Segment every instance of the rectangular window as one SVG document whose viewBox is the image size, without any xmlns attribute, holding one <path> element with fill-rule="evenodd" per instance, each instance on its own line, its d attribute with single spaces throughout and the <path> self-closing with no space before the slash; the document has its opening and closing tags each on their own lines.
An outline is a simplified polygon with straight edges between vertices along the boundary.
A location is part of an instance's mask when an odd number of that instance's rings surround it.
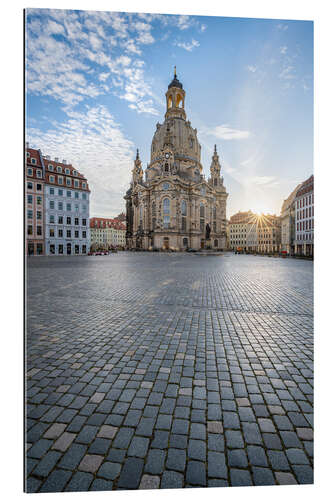
<svg viewBox="0 0 333 500">
<path fill-rule="evenodd" d="M 77 225 L 79 225 L 79 218 L 75 218 L 74 220 L 74 224 Z"/>
<path fill-rule="evenodd" d="M 58 173 L 62 173 L 62 167 L 61 166 L 57 166 L 57 171 Z"/>
<path fill-rule="evenodd" d="M 49 217 L 49 221 L 50 223 L 54 223 L 55 222 L 54 215 L 50 215 Z"/>
<path fill-rule="evenodd" d="M 38 191 L 42 191 L 42 184 L 37 183 L 36 186 L 36 190 Z"/>
<path fill-rule="evenodd" d="M 53 165 L 51 164 L 48 165 L 48 170 L 51 171 L 53 171 Z"/>
<path fill-rule="evenodd" d="M 79 231 L 77 230 L 75 230 L 75 236 L 73 237 L 78 238 L 79 238 Z"/>
<path fill-rule="evenodd" d="M 42 226 L 38 225 L 37 228 L 37 235 L 40 236 L 42 235 Z"/>
<path fill-rule="evenodd" d="M 85 226 L 86 226 L 86 219 L 84 219 L 86 218 L 82 219 L 82 225 Z"/>
<path fill-rule="evenodd" d="M 86 183 L 84 182 L 82 182 L 82 188 L 86 189 L 84 188 L 86 188 Z"/>
<path fill-rule="evenodd" d="M 71 217 L 67 217 L 66 219 L 66 223 L 67 225 L 71 225 Z"/>
<path fill-rule="evenodd" d="M 67 186 L 71 186 L 72 184 L 71 179 L 67 177 L 66 180 L 66 184 Z"/>
<path fill-rule="evenodd" d="M 58 229 L 58 237 L 61 238 L 63 237 L 63 230 L 62 229 Z"/>
<path fill-rule="evenodd" d="M 33 233 L 33 227 L 32 225 L 28 225 L 27 228 L 27 233 L 28 235 L 32 235 Z"/>
<path fill-rule="evenodd" d="M 63 185 L 63 177 L 62 176 L 58 176 L 58 184 Z"/>
<path fill-rule="evenodd" d="M 76 190 L 75 194 L 75 198 L 78 199 L 79 199 L 79 194 Z"/>
<path fill-rule="evenodd" d="M 54 232 L 54 228 L 50 228 L 49 231 L 49 235 L 50 237 L 54 237 L 55 233 Z"/>
<path fill-rule="evenodd" d="M 36 172 L 37 178 L 41 178 L 42 176 L 42 171 L 41 170 L 37 170 Z"/>
<path fill-rule="evenodd" d="M 69 203 L 66 204 L 66 209 L 67 211 L 71 211 L 71 204 Z"/>
<path fill-rule="evenodd" d="M 52 244 L 50 246 L 50 254 L 54 255 L 55 253 L 55 246 L 56 245 Z"/>
<path fill-rule="evenodd" d="M 167 215 L 165 216 L 164 216 L 163 220 L 163 224 L 164 228 L 169 228 L 170 221 L 170 217 L 171 216 Z"/>
<path fill-rule="evenodd" d="M 41 205 L 42 203 L 42 197 L 41 196 L 37 196 L 36 199 L 37 205 Z"/>
<path fill-rule="evenodd" d="M 49 206 L 50 204 L 50 209 L 54 209 L 54 200 L 50 200 Z"/>
<path fill-rule="evenodd" d="M 43 244 L 41 243 L 37 243 L 36 247 L 36 251 L 37 255 L 41 255 L 43 252 Z"/>
<path fill-rule="evenodd" d="M 63 210 L 63 202 L 58 202 L 58 210 Z"/>
<path fill-rule="evenodd" d="M 27 197 L 27 202 L 28 204 L 32 204 L 33 202 L 33 198 L 31 194 L 28 194 Z"/>
<path fill-rule="evenodd" d="M 27 175 L 31 177 L 32 175 L 33 177 L 33 169 L 32 168 L 28 168 L 27 171 Z"/>
<path fill-rule="evenodd" d="M 27 213 L 27 217 L 28 219 L 32 219 L 33 217 L 33 211 L 32 210 L 28 210 Z"/>
<path fill-rule="evenodd" d="M 38 211 L 36 212 L 37 220 L 41 220 L 42 218 L 42 212 L 40 211 Z"/>
<path fill-rule="evenodd" d="M 87 198 L 87 197 L 86 193 L 82 193 L 82 199 L 86 200 Z"/>
<path fill-rule="evenodd" d="M 63 196 L 63 189 L 58 189 L 58 194 L 59 196 Z"/>
<path fill-rule="evenodd" d="M 33 189 L 33 183 L 31 182 L 27 182 L 27 189 Z"/>
<path fill-rule="evenodd" d="M 82 253 L 85 254 L 86 252 L 86 245 L 82 245 Z"/>
<path fill-rule="evenodd" d="M 50 187 L 49 190 L 50 195 L 54 195 L 55 192 L 53 187 Z"/>
<path fill-rule="evenodd" d="M 76 178 L 74 181 L 74 187 L 78 188 L 79 186 L 79 182 Z"/>
<path fill-rule="evenodd" d="M 63 216 L 58 216 L 58 224 L 63 224 Z"/>
<path fill-rule="evenodd" d="M 79 210 L 79 204 L 75 204 L 75 211 L 78 212 Z"/>
<path fill-rule="evenodd" d="M 70 190 L 69 192 L 67 189 L 66 193 L 67 197 L 69 197 L 70 198 L 72 194 Z"/>
<path fill-rule="evenodd" d="M 79 245 L 75 245 L 75 254 L 79 254 Z"/>
<path fill-rule="evenodd" d="M 86 238 L 86 231 L 82 231 L 82 238 Z"/>
<path fill-rule="evenodd" d="M 66 233 L 67 238 L 70 238 L 71 236 L 71 230 L 67 230 Z"/>
<path fill-rule="evenodd" d="M 55 181 L 55 177 L 52 175 L 50 175 L 49 178 L 50 183 L 54 183 Z"/>
<path fill-rule="evenodd" d="M 63 253 L 63 245 L 61 244 L 59 244 L 58 249 L 58 254 L 62 255 Z"/>
<path fill-rule="evenodd" d="M 84 212 L 86 212 L 87 208 L 86 205 L 82 205 L 84 206 L 82 207 Z"/>
</svg>

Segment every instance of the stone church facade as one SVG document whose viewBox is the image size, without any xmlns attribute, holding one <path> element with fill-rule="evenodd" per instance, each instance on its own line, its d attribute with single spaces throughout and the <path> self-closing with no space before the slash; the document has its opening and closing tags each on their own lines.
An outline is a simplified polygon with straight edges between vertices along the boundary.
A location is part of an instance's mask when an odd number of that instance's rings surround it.
<svg viewBox="0 0 333 500">
<path fill-rule="evenodd" d="M 134 164 L 130 188 L 126 193 L 126 241 L 128 249 L 166 250 L 170 249 L 181 251 L 191 248 L 196 250 L 211 248 L 217 250 L 226 249 L 226 203 L 228 195 L 224 186 L 219 157 L 215 146 L 210 169 L 210 176 L 208 180 L 204 178 L 201 160 L 201 147 L 197 137 L 197 129 L 193 129 L 191 122 L 187 120 L 185 110 L 185 92 L 175 73 L 166 93 L 166 108 L 165 119 L 162 124 L 157 123 L 151 146 L 151 159 L 144 173 L 138 150 Z"/>
</svg>

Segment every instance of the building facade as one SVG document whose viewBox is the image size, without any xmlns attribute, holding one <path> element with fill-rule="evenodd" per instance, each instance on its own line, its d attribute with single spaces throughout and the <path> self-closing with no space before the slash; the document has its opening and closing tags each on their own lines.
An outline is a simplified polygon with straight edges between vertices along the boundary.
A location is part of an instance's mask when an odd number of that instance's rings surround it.
<svg viewBox="0 0 333 500">
<path fill-rule="evenodd" d="M 97 250 L 99 249 L 103 249 L 107 250 L 113 248 L 125 248 L 126 242 L 126 226 L 122 222 L 117 219 L 107 218 L 99 218 L 95 217 L 90 219 L 91 249 Z"/>
<path fill-rule="evenodd" d="M 295 200 L 296 194 L 301 185 L 300 183 L 284 201 L 281 208 L 281 213 L 280 217 L 281 221 L 281 243 L 280 248 L 281 252 L 286 252 L 289 256 L 294 254 L 295 228 Z"/>
<path fill-rule="evenodd" d="M 27 142 L 25 154 L 26 155 L 25 168 L 25 194 L 26 198 L 25 202 L 26 212 L 25 216 L 26 252 L 27 255 L 44 255 L 45 251 L 44 236 L 44 181 L 45 173 L 41 151 L 30 148 Z"/>
<path fill-rule="evenodd" d="M 86 179 L 71 165 L 64 160 L 61 163 L 58 158 L 51 160 L 49 156 L 44 156 L 43 160 L 45 168 L 45 190 L 44 194 L 45 214 L 45 255 L 84 255 L 88 253 L 90 248 L 89 203 L 90 190 Z"/>
<path fill-rule="evenodd" d="M 229 224 L 229 247 L 233 250 L 241 249 L 248 252 L 269 253 L 274 253 L 279 252 L 281 239 L 281 224 L 280 217 L 268 214 L 266 215 L 263 214 L 259 215 L 255 214 L 250 211 L 245 212 L 239 212 L 230 217 Z"/>
<path fill-rule="evenodd" d="M 314 177 L 312 174 L 299 188 L 296 193 L 295 200 L 295 221 L 296 233 L 294 246 L 296 255 L 313 256 L 314 250 Z"/>
<path fill-rule="evenodd" d="M 151 146 L 150 161 L 144 173 L 138 151 L 134 163 L 131 185 L 125 196 L 126 204 L 126 242 L 129 249 L 170 249 L 177 250 L 213 248 L 222 250 L 226 248 L 226 203 L 228 194 L 224 186 L 218 154 L 215 146 L 210 169 L 210 176 L 208 180 L 204 178 L 201 160 L 201 148 L 197 136 L 197 131 L 186 118 L 185 107 L 185 92 L 175 73 L 173 81 L 169 85 L 166 94 L 166 110 L 164 123 L 157 123 Z"/>
</svg>

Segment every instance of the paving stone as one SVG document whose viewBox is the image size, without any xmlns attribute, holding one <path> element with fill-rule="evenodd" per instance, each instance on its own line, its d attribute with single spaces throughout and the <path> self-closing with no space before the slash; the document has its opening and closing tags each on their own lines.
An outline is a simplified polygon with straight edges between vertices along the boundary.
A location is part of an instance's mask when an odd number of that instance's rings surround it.
<svg viewBox="0 0 333 500">
<path fill-rule="evenodd" d="M 258 418 L 258 423 L 261 431 L 264 432 L 276 432 L 275 426 L 274 425 L 270 419 L 264 418 Z"/>
<path fill-rule="evenodd" d="M 76 438 L 77 434 L 66 432 L 64 432 L 55 442 L 52 447 L 54 449 L 64 452 L 67 450 L 74 440 Z"/>
<path fill-rule="evenodd" d="M 26 481 L 25 487 L 27 493 L 33 493 L 37 492 L 40 487 L 40 486 L 42 483 L 42 481 L 36 478 L 30 476 Z"/>
<path fill-rule="evenodd" d="M 118 432 L 112 444 L 113 447 L 118 448 L 122 448 L 124 449 L 128 447 L 134 433 L 134 430 L 130 428 L 121 428 Z"/>
<path fill-rule="evenodd" d="M 272 485 L 276 485 L 275 480 L 273 474 L 271 470 L 267 468 L 257 467 L 252 467 L 253 481 L 256 486 Z"/>
<path fill-rule="evenodd" d="M 43 437 L 46 439 L 55 439 L 57 438 L 63 433 L 67 426 L 66 424 L 56 423 L 52 425 L 45 433 Z"/>
<path fill-rule="evenodd" d="M 68 450 L 63 456 L 58 466 L 62 468 L 73 470 L 77 468 L 77 466 L 85 454 L 87 450 L 87 446 L 82 445 L 74 443 L 73 443 Z"/>
<path fill-rule="evenodd" d="M 299 484 L 313 484 L 313 470 L 311 466 L 303 465 L 293 465 L 292 468 L 295 475 L 297 479 Z"/>
<path fill-rule="evenodd" d="M 268 467 L 268 464 L 265 451 L 262 447 L 258 446 L 247 446 L 247 451 L 249 459 L 249 463 L 254 466 Z"/>
<path fill-rule="evenodd" d="M 164 469 L 164 465 L 166 454 L 166 452 L 162 450 L 156 449 L 151 449 L 148 454 L 148 455 L 145 467 L 145 471 L 149 474 L 155 475 L 158 474 L 162 474 L 162 473 Z"/>
<path fill-rule="evenodd" d="M 73 472 L 69 471 L 56 469 L 51 472 L 51 473 L 47 478 L 43 484 L 39 491 L 42 493 L 47 492 L 61 492 L 64 488 L 69 480 Z"/>
<path fill-rule="evenodd" d="M 160 484 L 160 480 L 159 476 L 153 476 L 146 474 L 145 473 L 142 477 L 139 487 L 139 489 L 158 489 Z"/>
<path fill-rule="evenodd" d="M 244 443 L 242 435 L 240 431 L 226 430 L 225 433 L 226 441 L 228 448 L 244 448 Z"/>
<path fill-rule="evenodd" d="M 309 428 L 296 428 L 296 431 L 299 438 L 303 440 L 308 440 L 312 441 L 313 439 L 313 430 Z"/>
<path fill-rule="evenodd" d="M 155 431 L 154 435 L 154 439 L 151 444 L 152 448 L 166 449 L 168 447 L 169 433 L 170 432 L 164 431 Z"/>
<path fill-rule="evenodd" d="M 283 451 L 276 451 L 268 450 L 267 453 L 269 459 L 272 466 L 273 470 L 287 471 L 291 470 L 285 454 Z"/>
<path fill-rule="evenodd" d="M 27 454 L 27 457 L 40 459 L 49 449 L 53 443 L 53 441 L 44 439 L 40 439 L 30 448 Z"/>
<path fill-rule="evenodd" d="M 166 465 L 167 468 L 173 470 L 181 472 L 184 471 L 185 467 L 186 459 L 186 452 L 182 450 L 171 448 L 168 451 Z"/>
<path fill-rule="evenodd" d="M 288 448 L 300 448 L 302 447 L 301 443 L 298 438 L 296 433 L 295 432 L 287 431 L 281 431 L 280 434 L 285 447 Z"/>
<path fill-rule="evenodd" d="M 68 484 L 65 489 L 65 491 L 77 492 L 80 491 L 88 491 L 90 485 L 94 478 L 93 474 L 77 471 L 73 476 Z"/>
<path fill-rule="evenodd" d="M 165 470 L 162 476 L 161 484 L 161 488 L 163 489 L 182 488 L 184 479 L 183 475 L 177 472 Z"/>
<path fill-rule="evenodd" d="M 114 438 L 119 428 L 108 425 L 102 425 L 99 429 L 98 434 L 97 432 L 97 437 L 101 438 L 112 439 Z"/>
<path fill-rule="evenodd" d="M 112 481 L 108 481 L 100 478 L 96 478 L 98 479 L 95 479 L 90 487 L 90 491 L 108 491 L 113 489 L 113 483 Z"/>
<path fill-rule="evenodd" d="M 296 449 L 290 448 L 286 450 L 286 454 L 288 459 L 291 464 L 307 465 L 309 464 L 309 460 L 308 459 L 303 451 L 303 450 L 295 448 Z"/>
<path fill-rule="evenodd" d="M 208 449 L 212 451 L 216 451 L 220 452 L 224 451 L 224 439 L 221 435 L 213 434 L 208 434 Z"/>
<path fill-rule="evenodd" d="M 103 461 L 103 457 L 99 455 L 91 454 L 92 455 L 86 454 L 81 461 L 77 469 L 87 472 L 95 473 L 98 469 Z"/>
<path fill-rule="evenodd" d="M 275 472 L 275 476 L 278 483 L 278 484 L 283 485 L 289 485 L 298 484 L 297 481 L 293 475 L 294 474 L 283 472 Z"/>
<path fill-rule="evenodd" d="M 144 465 L 143 459 L 139 458 L 130 457 L 126 459 L 126 460 L 121 472 L 118 482 L 118 487 L 129 489 L 137 489 L 139 486 Z"/>
<path fill-rule="evenodd" d="M 230 467 L 241 468 L 247 468 L 248 466 L 248 460 L 246 454 L 244 450 L 236 449 L 237 450 L 232 450 L 228 451 L 228 464 Z"/>
<path fill-rule="evenodd" d="M 235 469 L 231 468 L 230 471 L 231 486 L 249 486 L 253 485 L 253 483 L 249 472 L 246 470 Z"/>
<path fill-rule="evenodd" d="M 149 443 L 149 439 L 147 438 L 140 437 L 136 436 L 134 436 L 130 444 L 128 451 L 128 456 L 134 456 L 144 458 L 147 453 L 147 451 Z"/>
<path fill-rule="evenodd" d="M 47 477 L 48 475 L 55 466 L 61 456 L 61 453 L 54 451 L 50 451 L 46 453 L 41 461 L 39 461 L 38 466 L 34 468 L 34 473 L 36 476 Z"/>
<path fill-rule="evenodd" d="M 89 447 L 88 452 L 90 454 L 94 454 L 105 455 L 107 452 L 110 446 L 110 440 L 103 438 L 99 438 L 97 437 L 92 443 Z"/>
<path fill-rule="evenodd" d="M 203 463 L 206 459 L 206 445 L 205 441 L 195 440 L 191 439 L 189 440 L 188 449 L 188 456 L 193 459 L 203 461 Z"/>
<path fill-rule="evenodd" d="M 206 473 L 205 464 L 202 462 L 196 461 L 192 461 L 190 460 L 187 465 L 186 478 L 186 482 L 191 485 L 206 486 Z"/>
<path fill-rule="evenodd" d="M 223 427 L 221 422 L 215 421 L 208 421 L 207 424 L 207 430 L 209 433 L 218 434 L 222 434 L 223 432 Z"/>
<path fill-rule="evenodd" d="M 190 430 L 190 437 L 194 439 L 198 439 L 205 440 L 206 438 L 206 427 L 204 424 L 196 423 L 191 423 Z"/>
<path fill-rule="evenodd" d="M 225 455 L 222 453 L 208 451 L 208 477 L 228 479 L 227 478 L 227 469 L 225 459 Z"/>
<path fill-rule="evenodd" d="M 119 474 L 121 469 L 121 465 L 118 463 L 108 462 L 104 462 L 101 466 L 98 471 L 98 476 L 100 476 L 104 478 L 109 480 L 113 480 L 117 478 Z"/>
</svg>

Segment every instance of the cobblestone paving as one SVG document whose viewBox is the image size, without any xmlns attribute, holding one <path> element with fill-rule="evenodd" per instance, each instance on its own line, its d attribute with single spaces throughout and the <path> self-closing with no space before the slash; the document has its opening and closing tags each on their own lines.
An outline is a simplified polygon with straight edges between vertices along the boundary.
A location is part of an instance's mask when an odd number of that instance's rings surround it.
<svg viewBox="0 0 333 500">
<path fill-rule="evenodd" d="M 29 259 L 27 269 L 26 457 L 26 491 L 35 492 L 263 485 L 304 484 L 313 483 L 313 263 L 305 261 L 241 255 L 206 256 L 179 254 L 119 253 L 102 257 L 34 257 Z"/>
</svg>

